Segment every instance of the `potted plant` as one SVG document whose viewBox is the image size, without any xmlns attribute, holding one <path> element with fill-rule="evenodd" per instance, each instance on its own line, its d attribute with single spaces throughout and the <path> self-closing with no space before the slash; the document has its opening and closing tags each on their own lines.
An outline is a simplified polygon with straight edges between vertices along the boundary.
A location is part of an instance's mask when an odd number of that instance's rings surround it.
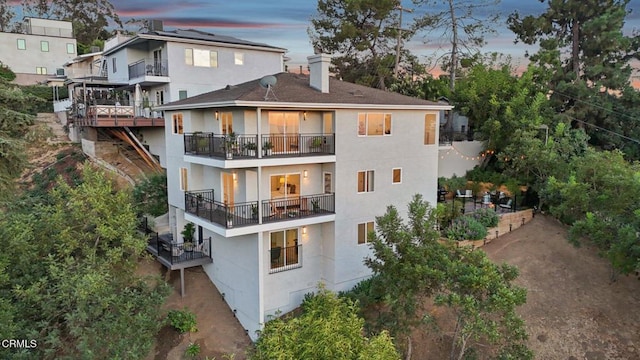
<svg viewBox="0 0 640 360">
<path fill-rule="evenodd" d="M 311 202 L 312 206 L 312 210 L 314 213 L 318 213 L 320 209 L 319 203 L 319 199 L 313 199 Z"/>
<path fill-rule="evenodd" d="M 270 156 L 273 148 L 273 144 L 269 141 L 265 141 L 267 142 L 264 142 L 262 147 L 265 156 Z"/>
<path fill-rule="evenodd" d="M 258 208 L 256 204 L 254 204 L 251 206 L 252 218 L 253 220 L 257 220 L 258 218 Z"/>
<path fill-rule="evenodd" d="M 184 240 L 183 246 L 185 251 L 193 251 L 194 243 L 193 244 L 193 239 L 195 232 L 195 227 L 193 223 L 186 223 L 181 233 L 183 237 L 183 242 Z"/>
<path fill-rule="evenodd" d="M 223 144 L 224 144 L 224 148 L 226 155 L 226 159 L 233 159 L 233 153 L 237 148 L 237 137 L 235 133 L 236 132 L 230 132 L 232 133 L 226 135 Z"/>
<path fill-rule="evenodd" d="M 249 142 L 245 144 L 244 143 L 243 149 L 247 154 L 247 155 L 251 157 L 255 157 L 256 156 L 257 144 L 254 142 Z"/>
<path fill-rule="evenodd" d="M 310 150 L 314 152 L 319 152 L 323 144 L 323 140 L 322 137 L 314 137 L 311 142 L 309 146 Z"/>
<path fill-rule="evenodd" d="M 226 221 L 227 228 L 232 228 L 233 226 L 233 213 L 229 212 L 227 212 L 226 217 L 227 218 Z"/>
</svg>

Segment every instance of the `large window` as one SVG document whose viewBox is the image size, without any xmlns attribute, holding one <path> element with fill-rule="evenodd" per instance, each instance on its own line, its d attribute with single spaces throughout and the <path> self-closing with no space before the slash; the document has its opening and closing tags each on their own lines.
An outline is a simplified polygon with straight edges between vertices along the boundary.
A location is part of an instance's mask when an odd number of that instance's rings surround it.
<svg viewBox="0 0 640 360">
<path fill-rule="evenodd" d="M 368 170 L 364 171 L 360 171 L 357 173 L 358 179 L 358 193 L 370 192 L 374 192 L 374 170 Z"/>
<path fill-rule="evenodd" d="M 186 65 L 201 67 L 218 67 L 218 55 L 216 51 L 212 51 L 208 50 L 187 48 L 185 51 L 185 61 Z"/>
<path fill-rule="evenodd" d="M 172 133 L 175 134 L 183 134 L 183 117 L 182 113 L 177 113 L 179 114 L 173 114 L 172 119 Z"/>
<path fill-rule="evenodd" d="M 26 40 L 24 39 L 17 39 L 17 49 L 20 50 L 26 50 Z"/>
<path fill-rule="evenodd" d="M 230 134 L 233 132 L 233 119 L 232 112 L 223 112 L 221 113 L 215 112 L 218 113 L 219 118 L 221 127 L 221 133 L 225 135 Z"/>
<path fill-rule="evenodd" d="M 188 96 L 187 90 L 179 90 L 178 94 L 179 96 L 179 100 L 182 100 L 187 98 Z"/>
<path fill-rule="evenodd" d="M 286 153 L 290 152 L 295 153 L 298 151 L 298 146 L 300 126 L 300 112 L 279 112 L 271 111 L 268 118 L 269 126 L 270 141 L 273 147 L 273 152 L 280 153 Z"/>
<path fill-rule="evenodd" d="M 300 257 L 301 257 L 300 246 L 298 243 L 298 228 L 279 231 L 270 232 L 270 273 L 301 267 L 302 263 Z"/>
<path fill-rule="evenodd" d="M 187 191 L 188 189 L 187 170 L 187 168 L 181 168 L 179 169 L 180 173 L 179 172 L 180 180 L 180 190 L 183 191 Z"/>
<path fill-rule="evenodd" d="M 426 114 L 425 117 L 424 140 L 424 145 L 431 145 L 435 144 L 436 140 L 436 114 Z"/>
<path fill-rule="evenodd" d="M 359 113 L 358 116 L 358 136 L 378 136 L 391 135 L 391 129 L 392 123 L 391 118 L 391 114 L 375 113 Z"/>
<path fill-rule="evenodd" d="M 36 67 L 36 74 L 45 75 L 47 74 L 47 68 L 45 67 Z"/>
<path fill-rule="evenodd" d="M 364 244 L 369 242 L 368 235 L 369 233 L 374 231 L 374 222 L 365 222 L 367 223 L 362 223 L 358 224 L 358 244 Z"/>
<path fill-rule="evenodd" d="M 44 52 L 49 52 L 49 42 L 47 41 L 41 41 L 41 51 Z"/>
</svg>

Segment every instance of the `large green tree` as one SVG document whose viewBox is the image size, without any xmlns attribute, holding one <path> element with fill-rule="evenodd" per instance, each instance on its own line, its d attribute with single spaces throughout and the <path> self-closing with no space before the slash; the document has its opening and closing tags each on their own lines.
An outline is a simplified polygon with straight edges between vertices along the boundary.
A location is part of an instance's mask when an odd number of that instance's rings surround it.
<svg viewBox="0 0 640 360">
<path fill-rule="evenodd" d="M 82 44 L 88 45 L 99 39 L 105 40 L 110 34 L 104 30 L 109 26 L 115 24 L 122 28 L 123 25 L 114 7 L 109 0 L 55 0 L 51 1 L 41 0 L 22 0 L 22 8 L 25 15 L 64 20 L 73 22 L 74 30 L 74 35 L 77 41 Z"/>
<path fill-rule="evenodd" d="M 29 198 L 20 199 L 9 207 L 11 211 L 0 213 L 0 236 L 4 241 L 4 248 L 0 255 L 0 317 L 7 321 L 0 331 L 5 339 L 32 339 L 37 341 L 37 347 L 30 349 L 2 349 L 0 357 L 39 359 L 133 359 L 147 357 L 155 335 L 162 324 L 160 307 L 165 299 L 167 287 L 160 281 L 149 282 L 135 275 L 138 260 L 145 250 L 146 240 L 136 231 L 137 221 L 130 194 L 115 190 L 112 183 L 101 173 L 86 165 L 82 185 L 71 187 L 61 180 L 44 200 Z"/>
<path fill-rule="evenodd" d="M 399 23 L 397 0 L 318 0 L 317 13 L 311 20 L 311 26 L 308 31 L 313 46 L 316 51 L 333 55 L 332 62 L 336 76 L 346 81 L 364 84 L 373 87 L 386 88 L 389 78 L 393 76 Z M 421 72 L 419 67 L 411 68 L 410 64 L 416 64 L 415 58 L 411 57 L 407 52 L 402 51 L 405 72 Z M 401 37 L 405 40 L 411 36 L 410 32 L 401 32 Z"/>
<path fill-rule="evenodd" d="M 11 24 L 15 15 L 11 5 L 10 5 L 7 0 L 0 0 L 0 32 L 7 32 L 10 30 Z"/>
<path fill-rule="evenodd" d="M 523 17 L 516 12 L 510 15 L 508 22 L 510 29 L 515 32 L 517 40 L 529 44 L 539 44 L 539 50 L 529 58 L 540 67 L 538 80 L 549 87 L 552 104 L 556 111 L 561 114 L 564 121 L 573 121 L 575 126 L 585 126 L 593 145 L 621 147 L 625 142 L 624 138 L 612 134 L 624 134 L 627 127 L 637 128 L 633 119 L 625 119 L 612 115 L 622 107 L 617 105 L 621 91 L 628 90 L 631 72 L 630 60 L 638 57 L 638 37 L 625 36 L 622 31 L 627 11 L 628 0 L 547 0 L 548 7 L 546 11 L 538 16 L 530 15 Z M 612 132 L 598 131 L 600 127 Z"/>
<path fill-rule="evenodd" d="M 284 359 L 379 360 L 400 360 L 391 338 L 386 331 L 370 339 L 363 337 L 364 320 L 358 316 L 358 309 L 356 304 L 345 298 L 339 298 L 333 293 L 321 287 L 317 294 L 307 295 L 301 306 L 302 312 L 299 316 L 286 318 L 277 318 L 267 322 L 256 344 L 255 350 L 250 359 L 259 360 Z"/>
</svg>

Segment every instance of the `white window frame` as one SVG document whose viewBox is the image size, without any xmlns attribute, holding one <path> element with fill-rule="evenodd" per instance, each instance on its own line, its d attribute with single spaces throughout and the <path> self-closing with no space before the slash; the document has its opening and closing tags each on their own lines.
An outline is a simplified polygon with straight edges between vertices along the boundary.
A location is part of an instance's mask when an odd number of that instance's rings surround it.
<svg viewBox="0 0 640 360">
<path fill-rule="evenodd" d="M 185 48 L 185 64 L 190 66 L 199 67 L 205 67 L 218 68 L 218 52 L 214 50 L 203 49 L 193 48 Z"/>
<path fill-rule="evenodd" d="M 36 74 L 43 75 L 45 75 L 49 74 L 47 72 L 47 68 L 45 67 L 36 67 Z"/>
<path fill-rule="evenodd" d="M 41 40 L 43 41 L 40 41 L 41 48 L 41 52 L 49 52 L 49 42 L 47 41 Z"/>
<path fill-rule="evenodd" d="M 67 43 L 66 45 L 67 49 L 67 53 L 70 54 L 75 54 L 76 50 L 75 51 L 75 47 L 73 43 Z"/>
<path fill-rule="evenodd" d="M 369 137 L 388 136 L 392 136 L 393 132 L 392 130 L 393 126 L 392 113 L 381 113 L 369 112 L 367 113 L 358 113 L 357 129 L 357 133 L 358 137 Z M 369 131 L 369 118 L 375 115 L 376 116 L 382 116 L 382 124 L 381 133 L 377 134 L 374 133 L 370 134 Z M 389 123 L 387 128 L 387 118 Z"/>
<path fill-rule="evenodd" d="M 370 222 L 358 223 L 357 226 L 357 244 L 360 245 L 365 245 L 370 243 L 368 237 L 369 232 L 371 231 L 375 231 L 375 225 L 374 221 L 368 221 Z M 365 230 L 364 234 L 362 234 L 361 235 L 361 229 Z M 362 235 L 365 236 L 362 238 Z M 361 239 L 363 240 L 362 242 Z"/>
<path fill-rule="evenodd" d="M 17 39 L 17 49 L 20 50 L 26 50 L 26 39 L 19 39 L 21 38 Z M 22 44 L 22 48 L 21 46 Z"/>
<path fill-rule="evenodd" d="M 359 194 L 370 193 L 374 192 L 375 186 L 375 170 L 373 169 L 368 169 L 364 170 L 359 170 L 357 173 L 357 193 Z M 360 192 L 359 183 L 360 173 L 364 173 L 364 190 Z"/>
<path fill-rule="evenodd" d="M 180 167 L 179 170 L 179 176 L 180 190 L 184 192 L 188 191 L 188 169 L 184 167 Z"/>
<path fill-rule="evenodd" d="M 276 230 L 269 232 L 268 240 L 269 244 L 269 273 L 271 274 L 293 269 L 302 268 L 302 252 L 300 247 L 301 243 L 302 230 L 299 226 L 295 228 L 288 228 L 280 230 Z M 272 252 L 271 237 L 273 233 L 284 233 L 284 247 L 281 248 L 281 256 L 284 256 L 284 263 L 282 266 L 272 267 L 271 256 Z M 287 254 L 286 250 L 287 246 L 287 232 L 294 229 L 297 233 L 296 235 L 298 240 L 296 245 L 298 250 L 296 253 L 297 261 L 294 263 L 287 263 Z"/>
<path fill-rule="evenodd" d="M 183 114 L 181 113 L 174 113 L 176 114 L 172 114 L 172 134 L 178 135 L 182 135 L 184 132 L 184 127 Z"/>
<path fill-rule="evenodd" d="M 234 52 L 234 64 L 237 65 L 244 65 L 244 53 L 240 52 Z"/>
<path fill-rule="evenodd" d="M 438 145 L 439 143 L 437 136 L 438 136 L 437 131 L 438 118 L 436 114 L 430 113 L 425 114 L 424 137 L 424 145 Z M 432 135 L 433 139 L 429 136 Z"/>
<path fill-rule="evenodd" d="M 402 168 L 400 167 L 396 168 L 392 168 L 392 184 L 396 185 L 397 184 L 402 184 L 402 176 L 403 176 L 402 172 Z M 398 170 L 399 170 L 400 174 L 400 178 L 399 181 L 396 182 L 395 179 L 395 171 Z"/>
</svg>

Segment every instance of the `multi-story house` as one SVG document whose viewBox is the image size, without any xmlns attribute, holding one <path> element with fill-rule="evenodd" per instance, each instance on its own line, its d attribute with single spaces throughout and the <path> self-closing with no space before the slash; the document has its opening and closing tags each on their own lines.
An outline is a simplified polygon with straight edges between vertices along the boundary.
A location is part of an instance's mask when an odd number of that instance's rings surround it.
<svg viewBox="0 0 640 360">
<path fill-rule="evenodd" d="M 334 291 L 346 290 L 371 274 L 362 261 L 371 254 L 366 233 L 374 228 L 375 217 L 383 214 L 392 203 L 403 212 L 414 194 L 421 193 L 431 203 L 436 203 L 439 113 L 452 107 L 340 81 L 329 77 L 329 56 L 320 54 L 309 57 L 310 75 L 280 73 L 185 99 L 162 106 L 167 124 L 167 166 L 172 244 L 154 245 L 153 252 L 176 269 L 201 264 L 252 339 L 270 315 L 291 310 L 300 304 L 305 293 L 312 292 L 321 281 Z M 188 222 L 196 226 L 195 246 L 185 250 L 180 233 Z"/>
<path fill-rule="evenodd" d="M 283 70 L 285 49 L 225 36 L 217 35 L 195 30 L 180 30 L 164 31 L 161 22 L 152 22 L 153 26 L 149 30 L 130 37 L 119 36 L 106 44 L 103 52 L 100 73 L 103 78 L 93 78 L 76 82 L 74 94 L 74 123 L 85 130 L 83 136 L 83 149 L 94 148 L 101 132 L 115 134 L 120 139 L 129 139 L 132 146 L 143 147 L 157 158 L 161 165 L 165 167 L 165 126 L 162 113 L 156 109 L 159 105 L 217 89 L 233 84 Z"/>
<path fill-rule="evenodd" d="M 76 57 L 76 41 L 73 35 L 72 22 L 27 17 L 24 21 L 23 33 L 16 33 L 0 32 L 0 62 L 10 67 L 16 75 L 15 83 L 26 85 L 32 85 L 38 83 L 44 83 L 53 76 L 61 74 L 62 65 Z"/>
</svg>

